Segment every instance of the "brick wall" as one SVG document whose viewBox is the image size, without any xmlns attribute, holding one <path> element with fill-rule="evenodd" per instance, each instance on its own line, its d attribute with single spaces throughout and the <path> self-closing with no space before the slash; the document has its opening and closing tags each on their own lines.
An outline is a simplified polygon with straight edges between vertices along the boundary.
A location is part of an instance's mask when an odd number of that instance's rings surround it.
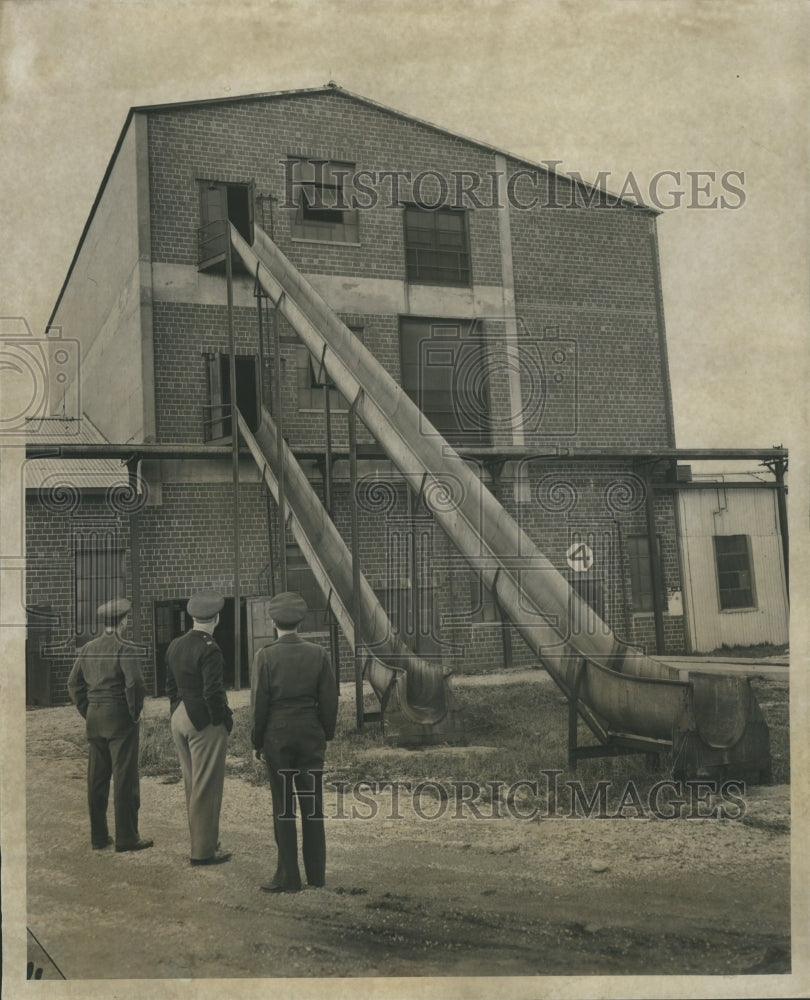
<svg viewBox="0 0 810 1000">
<path fill-rule="evenodd" d="M 405 275 L 402 210 L 390 207 L 390 182 L 381 184 L 378 205 L 359 211 L 359 247 L 294 241 L 292 235 L 293 210 L 282 208 L 286 196 L 284 162 L 289 156 L 317 157 L 355 164 L 357 170 L 418 172 L 432 170 L 449 176 L 454 169 L 474 170 L 483 175 L 494 168 L 494 154 L 419 124 L 351 100 L 338 92 L 149 112 L 149 137 L 153 260 L 196 265 L 197 233 L 200 222 L 198 179 L 235 183 L 254 182 L 260 199 L 257 219 L 297 267 L 313 273 L 352 275 L 403 280 Z M 483 210 L 469 219 L 473 282 L 495 284 L 501 282 L 497 213 Z M 426 201 L 431 197 L 426 186 L 423 193 Z"/>
<path fill-rule="evenodd" d="M 543 446 L 575 443 L 581 447 L 670 446 L 667 412 L 667 376 L 659 339 L 656 259 L 652 216 L 632 208 L 583 207 L 563 179 L 556 179 L 556 196 L 549 192 L 547 175 L 538 172 L 536 188 L 516 189 L 521 202 L 537 196 L 538 206 L 524 212 L 515 208 L 510 211 L 516 310 L 530 336 L 539 344 L 540 376 L 532 378 L 538 367 L 527 363 L 522 379 L 524 406 L 542 400 L 542 407 L 532 407 L 536 415 L 525 429 L 527 441 Z M 552 200 L 563 207 L 573 200 L 573 207 L 548 208 Z M 520 165 L 510 162 L 512 177 Z"/>
<path fill-rule="evenodd" d="M 66 502 L 61 503 L 37 496 L 29 496 L 26 505 L 26 543 L 27 549 L 26 602 L 29 609 L 48 609 L 47 651 L 43 657 L 49 668 L 51 700 L 54 705 L 68 702 L 67 679 L 76 655 L 76 615 L 75 546 L 83 541 L 88 542 L 94 538 L 109 538 L 110 544 L 123 553 L 124 597 L 132 598 L 132 583 L 128 517 L 116 509 L 115 502 L 103 496 L 83 493 L 72 499 L 65 494 Z"/>
</svg>

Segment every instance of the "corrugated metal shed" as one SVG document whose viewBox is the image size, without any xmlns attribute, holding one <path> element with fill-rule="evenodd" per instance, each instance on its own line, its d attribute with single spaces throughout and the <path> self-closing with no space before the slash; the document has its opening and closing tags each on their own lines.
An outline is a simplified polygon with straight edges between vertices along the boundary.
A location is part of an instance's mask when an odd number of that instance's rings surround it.
<svg viewBox="0 0 810 1000">
<path fill-rule="evenodd" d="M 706 489 L 681 492 L 678 497 L 686 614 L 693 651 L 710 651 L 722 646 L 751 645 L 762 643 L 782 644 L 788 641 L 788 604 L 775 489 L 725 489 L 722 481 Z M 748 539 L 753 594 L 752 607 L 721 608 L 714 540 L 715 536 L 744 536 Z"/>
</svg>

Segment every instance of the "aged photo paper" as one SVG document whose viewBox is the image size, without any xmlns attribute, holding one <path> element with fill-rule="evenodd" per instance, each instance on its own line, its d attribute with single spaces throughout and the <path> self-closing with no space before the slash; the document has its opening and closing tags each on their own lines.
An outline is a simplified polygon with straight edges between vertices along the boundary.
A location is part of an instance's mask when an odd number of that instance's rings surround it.
<svg viewBox="0 0 810 1000">
<path fill-rule="evenodd" d="M 807 5 L 799 2 L 608 0 L 448 0 L 344 0 L 0 0 L 0 213 L 5 251 L 0 260 L 2 299 L 0 462 L 0 828 L 2 855 L 2 998 L 13 1000 L 39 988 L 49 996 L 85 998 L 424 997 L 795 997 L 810 993 L 810 861 L 806 850 L 810 649 L 808 511 L 808 130 Z M 25 323 L 35 339 L 43 337 L 130 108 L 322 88 L 331 82 L 357 96 L 452 133 L 656 208 L 662 299 L 676 446 L 683 449 L 789 449 L 790 618 L 790 829 L 790 925 L 791 972 L 759 955 L 741 975 L 719 956 L 712 975 L 671 973 L 607 975 L 593 943 L 591 965 L 560 972 L 570 938 L 559 937 L 550 976 L 543 971 L 551 939 L 538 943 L 537 975 L 508 974 L 502 961 L 448 964 L 449 975 L 391 975 L 381 948 L 356 976 L 308 972 L 308 942 L 300 941 L 302 960 L 275 978 L 181 978 L 164 959 L 139 979 L 117 978 L 118 954 L 111 953 L 105 978 L 58 981 L 28 988 L 26 788 L 25 436 L 7 418 L 28 405 L 11 380 L 8 346 Z M 92 902 L 73 910 L 75 921 L 86 920 L 88 954 L 93 954 L 93 924 L 104 911 L 105 883 L 99 875 Z M 575 903 L 559 924 L 594 942 L 610 923 L 581 916 Z M 233 942 L 215 939 L 217 927 L 195 927 L 193 911 L 162 916 L 175 933 L 181 922 L 225 954 Z M 264 878 L 265 870 L 234 879 L 232 909 Z M 121 924 L 117 947 L 121 954 L 153 949 Z M 661 889 L 683 913 L 689 888 L 665 881 Z M 522 885 L 519 859 L 507 869 L 515 883 L 498 885 L 499 900 Z M 79 852 L 91 850 L 84 827 L 64 830 Z M 83 780 L 70 782 L 77 801 L 84 802 Z M 149 836 L 149 811 L 142 807 L 142 833 Z M 577 899 L 577 868 L 572 866 L 570 892 Z M 71 967 L 71 955 L 53 956 L 54 963 Z M 106 374 L 120 380 L 114 359 Z M 428 862 L 413 851 L 413 868 Z"/>
</svg>

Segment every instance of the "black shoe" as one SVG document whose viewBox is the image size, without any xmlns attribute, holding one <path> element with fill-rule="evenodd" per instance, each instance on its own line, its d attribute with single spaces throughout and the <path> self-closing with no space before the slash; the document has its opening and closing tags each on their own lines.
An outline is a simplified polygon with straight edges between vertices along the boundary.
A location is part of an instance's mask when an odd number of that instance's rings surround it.
<svg viewBox="0 0 810 1000">
<path fill-rule="evenodd" d="M 191 866 L 216 865 L 224 863 L 230 860 L 232 856 L 232 852 L 224 852 L 218 851 L 213 856 L 203 859 L 199 859 L 191 858 L 190 861 Z"/>
<path fill-rule="evenodd" d="M 116 853 L 141 851 L 152 847 L 155 842 L 151 839 L 139 839 L 135 844 L 129 845 L 116 845 L 115 849 Z"/>
<path fill-rule="evenodd" d="M 113 841 L 112 836 L 108 836 L 103 843 L 92 843 L 92 850 L 102 850 L 112 845 Z"/>
<path fill-rule="evenodd" d="M 296 888 L 288 888 L 275 882 L 272 882 L 268 884 L 262 884 L 260 887 L 261 891 L 274 894 L 283 893 L 296 893 L 302 890 L 300 887 Z"/>
</svg>

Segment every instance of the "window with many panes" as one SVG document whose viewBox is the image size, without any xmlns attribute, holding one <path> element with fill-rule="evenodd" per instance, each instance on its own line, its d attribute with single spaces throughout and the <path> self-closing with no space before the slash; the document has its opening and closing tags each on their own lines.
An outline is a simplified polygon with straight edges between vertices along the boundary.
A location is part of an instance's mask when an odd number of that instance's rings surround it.
<svg viewBox="0 0 810 1000">
<path fill-rule="evenodd" d="M 287 543 L 286 548 L 287 590 L 299 593 L 305 601 L 308 609 L 299 629 L 300 633 L 321 633 L 327 631 L 329 622 L 326 601 L 313 573 L 298 545 L 293 543 Z"/>
<path fill-rule="evenodd" d="M 404 213 L 406 268 L 408 281 L 415 283 L 457 285 L 470 286 L 470 264 L 466 212 L 444 208 L 432 210 L 423 209 L 413 206 L 406 206 Z"/>
<path fill-rule="evenodd" d="M 351 208 L 352 191 L 350 179 L 354 171 L 354 164 L 311 159 L 293 159 L 291 172 L 294 197 L 297 206 L 292 229 L 292 236 L 302 239 L 329 242 L 358 243 L 358 214 L 356 208 Z"/>
<path fill-rule="evenodd" d="M 720 608 L 722 610 L 731 610 L 755 607 L 754 585 L 749 540 L 747 535 L 714 536 L 714 546 Z"/>
<path fill-rule="evenodd" d="M 652 574 L 650 562 L 649 539 L 647 535 L 642 536 L 631 536 L 627 538 L 627 548 L 629 556 L 631 584 L 632 605 L 633 611 L 640 613 L 654 611 L 654 603 L 652 585 Z M 659 582 L 659 590 L 664 593 L 663 568 L 661 567 L 662 576 Z M 659 565 L 661 564 L 660 553 L 660 537 L 657 541 L 659 556 Z"/>
<path fill-rule="evenodd" d="M 97 610 L 100 606 L 125 594 L 124 575 L 124 552 L 114 531 L 101 529 L 86 532 L 76 536 L 74 540 L 74 612 L 75 616 L 74 631 L 77 647 L 104 632 L 104 622 L 98 620 Z"/>
<path fill-rule="evenodd" d="M 479 338 L 470 336 L 469 320 L 427 319 L 405 316 L 400 318 L 401 385 L 435 430 L 423 426 L 423 433 L 439 433 L 453 446 L 490 445 L 492 437 L 492 424 L 489 407 L 489 378 L 491 363 L 486 342 Z"/>
</svg>

